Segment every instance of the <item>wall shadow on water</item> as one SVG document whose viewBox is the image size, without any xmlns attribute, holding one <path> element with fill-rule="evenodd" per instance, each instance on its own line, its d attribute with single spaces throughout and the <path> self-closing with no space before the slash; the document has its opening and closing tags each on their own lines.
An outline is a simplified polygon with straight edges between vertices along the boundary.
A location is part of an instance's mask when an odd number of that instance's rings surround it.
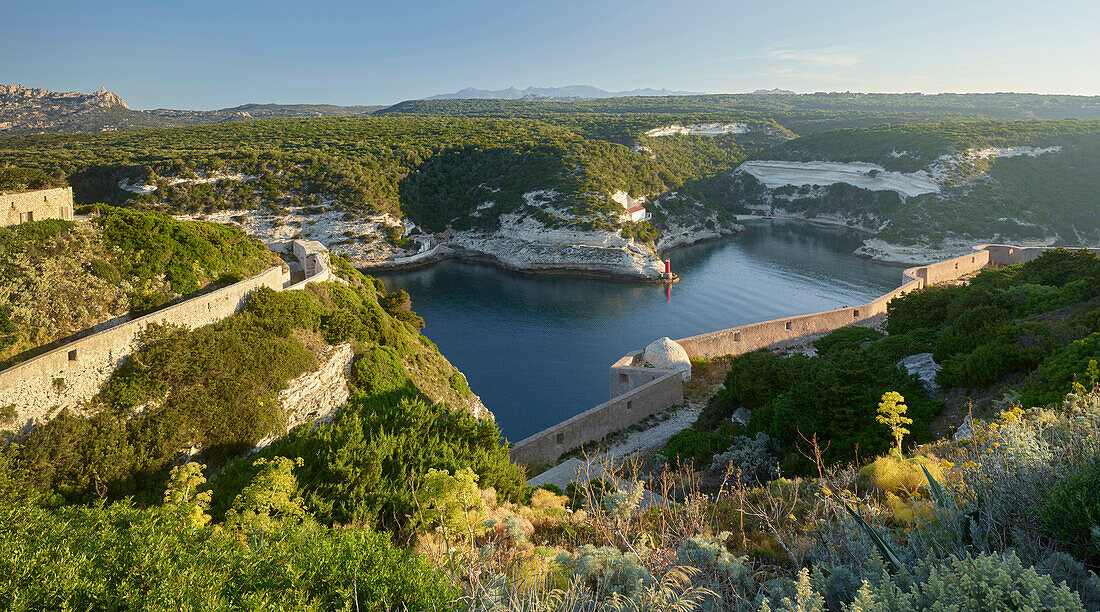
<svg viewBox="0 0 1100 612">
<path fill-rule="evenodd" d="M 850 255 L 862 242 L 853 232 L 795 222 L 752 222 L 742 235 L 679 249 L 669 255 L 681 280 L 666 298 L 665 288 L 591 279 L 517 274 L 483 264 L 447 261 L 411 271 L 374 274 L 392 289 L 406 289 L 412 297 L 414 309 L 428 322 L 424 332 L 467 377 L 472 389 L 495 415 L 503 434 L 513 442 L 608 400 L 608 368 L 617 358 L 662 336 L 678 338 L 757 321 L 862 303 L 900 285 L 901 268 L 876 264 Z"/>
</svg>

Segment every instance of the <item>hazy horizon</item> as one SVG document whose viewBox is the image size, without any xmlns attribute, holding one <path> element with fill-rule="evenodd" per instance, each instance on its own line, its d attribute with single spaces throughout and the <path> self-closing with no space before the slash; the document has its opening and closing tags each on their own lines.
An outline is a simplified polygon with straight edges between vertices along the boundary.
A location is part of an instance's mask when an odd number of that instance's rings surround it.
<svg viewBox="0 0 1100 612">
<path fill-rule="evenodd" d="M 1024 93 L 1100 95 L 1100 41 L 1091 30 L 1100 19 L 1100 4 L 1066 0 L 1039 4 L 1021 1 L 960 3 L 935 0 L 919 7 L 855 1 L 824 4 L 798 0 L 778 6 L 708 1 L 691 3 L 647 2 L 626 6 L 608 1 L 558 3 L 550 7 L 492 0 L 459 4 L 436 2 L 417 7 L 326 0 L 308 8 L 286 2 L 218 4 L 204 0 L 183 5 L 115 1 L 109 7 L 63 0 L 45 5 L 19 4 L 7 10 L 8 32 L 0 41 L 0 53 L 11 60 L 0 68 L 0 82 L 53 90 L 91 92 L 102 86 L 120 95 L 133 108 L 219 109 L 249 103 L 383 105 L 471 88 L 492 90 L 584 84 L 611 91 L 646 88 L 725 93 L 777 88 L 803 93 L 826 91 L 873 93 Z"/>
</svg>

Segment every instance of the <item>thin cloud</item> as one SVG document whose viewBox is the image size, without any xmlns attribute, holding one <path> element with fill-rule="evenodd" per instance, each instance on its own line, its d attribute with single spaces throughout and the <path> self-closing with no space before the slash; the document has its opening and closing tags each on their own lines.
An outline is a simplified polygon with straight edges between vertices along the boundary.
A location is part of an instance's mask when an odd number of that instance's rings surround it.
<svg viewBox="0 0 1100 612">
<path fill-rule="evenodd" d="M 859 63 L 859 57 L 853 54 L 827 51 L 828 50 L 768 49 L 768 53 L 770 57 L 776 60 L 806 64 L 829 68 L 853 68 Z"/>
</svg>

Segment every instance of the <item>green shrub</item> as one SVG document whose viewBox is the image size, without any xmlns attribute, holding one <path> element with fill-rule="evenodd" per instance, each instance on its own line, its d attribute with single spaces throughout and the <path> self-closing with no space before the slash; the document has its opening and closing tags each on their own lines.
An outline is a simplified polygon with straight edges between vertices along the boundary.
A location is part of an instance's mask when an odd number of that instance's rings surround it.
<svg viewBox="0 0 1100 612">
<path fill-rule="evenodd" d="M 54 186 L 61 186 L 61 182 L 55 180 L 38 168 L 13 168 L 0 168 L 0 192 L 7 191 L 20 191 L 41 189 Z"/>
<path fill-rule="evenodd" d="M 117 285 L 121 279 L 121 275 L 116 267 L 108 261 L 98 258 L 93 258 L 88 262 L 89 270 L 92 275 L 105 281 L 113 285 Z"/>
<path fill-rule="evenodd" d="M 0 406 L 0 425 L 8 425 L 14 422 L 18 417 L 18 412 L 14 404 L 10 404 L 6 405 Z"/>
<path fill-rule="evenodd" d="M 764 349 L 738 356 L 731 361 L 731 369 L 724 382 L 724 388 L 711 398 L 693 427 L 704 432 L 714 430 L 729 422 L 729 418 L 740 405 L 752 410 L 769 402 L 776 396 L 778 390 L 784 387 L 808 362 L 808 358 L 802 355 L 785 358 Z"/>
<path fill-rule="evenodd" d="M 1027 405 L 1040 406 L 1058 402 L 1064 394 L 1071 390 L 1071 383 L 1075 377 L 1088 369 L 1091 360 L 1100 360 L 1100 332 L 1095 332 L 1084 338 L 1073 342 L 1056 350 L 1038 366 L 1036 379 L 1025 388 L 1021 398 Z"/>
<path fill-rule="evenodd" d="M 70 231 L 75 227 L 75 223 L 66 220 L 56 219 L 46 219 L 44 220 L 21 224 L 13 229 L 22 240 L 33 243 L 42 243 L 62 233 Z"/>
<path fill-rule="evenodd" d="M 469 397 L 472 393 L 467 381 L 465 375 L 460 372 L 456 372 L 450 379 L 450 384 L 451 388 L 458 392 L 461 397 Z"/>
<path fill-rule="evenodd" d="M 859 349 L 865 343 L 872 342 L 883 338 L 884 334 L 871 328 L 851 325 L 836 330 L 818 339 L 813 341 L 813 345 L 819 354 L 829 354 L 835 351 Z"/>
<path fill-rule="evenodd" d="M 251 239 L 238 228 L 214 223 L 179 221 L 165 214 L 103 206 L 95 223 L 102 228 L 105 241 L 122 252 L 118 262 L 121 274 L 149 280 L 162 274 L 177 294 L 188 294 L 196 291 L 208 283 L 220 278 L 237 279 L 256 274 L 275 261 L 264 245 Z"/>
<path fill-rule="evenodd" d="M 394 349 L 387 346 L 372 346 L 365 350 L 363 354 L 356 360 L 354 368 L 354 381 L 363 390 L 373 396 L 381 396 L 405 389 L 410 382 L 410 378 L 404 365 Z"/>
<path fill-rule="evenodd" d="M 947 320 L 951 304 L 963 290 L 957 287 L 930 286 L 894 299 L 888 303 L 887 330 L 890 335 L 900 335 L 921 328 L 930 328 L 937 329 Z"/>
<path fill-rule="evenodd" d="M 1034 568 L 1024 566 L 1014 552 L 1004 556 L 1000 554 L 981 555 L 977 557 L 952 557 L 947 561 L 925 560 L 915 567 L 912 575 L 894 578 L 885 573 L 882 580 L 873 586 L 866 585 L 859 591 L 853 604 L 858 610 L 869 610 L 883 605 L 890 609 L 925 610 L 1016 610 L 1020 609 L 1075 612 L 1084 610 L 1079 596 L 1065 585 L 1055 585 L 1049 576 L 1036 573 Z"/>
<path fill-rule="evenodd" d="M 889 335 L 871 344 L 871 350 L 880 353 L 885 359 L 896 362 L 908 356 L 932 351 L 932 343 L 936 336 L 933 330 L 926 328 L 920 328 L 898 335 Z"/>
<path fill-rule="evenodd" d="M 1045 528 L 1058 540 L 1061 545 L 1078 557 L 1096 566 L 1100 565 L 1100 537 L 1092 531 L 1100 527 L 1100 456 L 1089 464 L 1078 466 L 1064 474 L 1054 486 L 1040 511 Z"/>
<path fill-rule="evenodd" d="M 1005 310 L 992 306 L 978 306 L 963 313 L 952 322 L 940 335 L 935 342 L 935 348 L 933 357 L 938 363 L 942 363 L 952 356 L 961 353 L 968 353 L 972 351 L 989 338 L 994 329 L 1007 320 L 1008 314 Z"/>
<path fill-rule="evenodd" d="M 723 452 L 730 445 L 730 436 L 726 429 L 712 432 L 705 432 L 693 430 L 685 430 L 673 435 L 665 445 L 662 454 L 672 462 L 684 465 L 690 460 L 697 469 L 710 464 L 715 454 Z"/>
<path fill-rule="evenodd" d="M 352 523 L 387 529 L 403 540 L 414 541 L 416 524 L 409 519 L 418 515 L 413 492 L 431 469 L 455 472 L 467 467 L 477 475 L 480 488 L 493 487 L 502 500 L 518 500 L 525 486 L 519 469 L 509 461 L 507 448 L 500 443 L 500 432 L 493 421 L 479 421 L 463 411 L 452 411 L 442 405 L 433 405 L 421 399 L 410 381 L 390 392 L 383 391 L 397 382 L 383 375 L 373 380 L 386 380 L 386 385 L 361 384 L 330 425 L 297 428 L 257 454 L 261 457 L 301 457 L 305 463 L 298 476 L 307 510 L 323 522 Z M 214 483 L 215 518 L 227 510 L 231 499 L 249 482 L 256 471 L 250 460 L 242 459 L 232 461 Z M 382 359 L 357 362 L 357 380 Z M 389 351 L 383 347 L 376 356 L 385 356 Z"/>
<path fill-rule="evenodd" d="M 171 296 L 161 291 L 153 289 L 135 290 L 130 295 L 129 313 L 134 316 L 140 316 L 158 310 L 172 301 Z"/>
<path fill-rule="evenodd" d="M 970 352 L 950 357 L 942 363 L 943 368 L 937 375 L 937 382 L 944 387 L 979 388 L 987 387 L 1019 369 L 1023 363 L 1023 357 L 1018 348 L 1013 345 L 990 343 L 981 345 Z"/>
</svg>

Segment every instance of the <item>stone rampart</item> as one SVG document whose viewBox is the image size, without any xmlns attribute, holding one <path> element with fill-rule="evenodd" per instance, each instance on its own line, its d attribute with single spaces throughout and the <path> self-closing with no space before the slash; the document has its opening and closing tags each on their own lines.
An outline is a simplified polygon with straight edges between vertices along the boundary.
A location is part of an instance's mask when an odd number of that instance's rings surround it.
<svg viewBox="0 0 1100 612">
<path fill-rule="evenodd" d="M 47 219 L 56 219 L 73 220 L 73 192 L 71 187 L 60 188 L 21 192 L 0 194 L 0 225 L 5 227 L 17 225 L 22 223 Z"/>
<path fill-rule="evenodd" d="M 522 440 L 511 449 L 510 455 L 513 462 L 526 465 L 555 462 L 562 454 L 587 442 L 598 440 L 611 433 L 622 429 L 669 407 L 683 402 L 682 378 L 679 372 L 660 370 L 652 370 L 662 375 L 622 395 Z"/>
<path fill-rule="evenodd" d="M 638 351 L 625 356 L 612 365 L 610 372 L 610 398 L 614 398 L 664 375 L 669 371 L 650 367 L 644 366 L 644 351 Z"/>
<path fill-rule="evenodd" d="M 896 289 L 864 304 L 821 312 L 782 318 L 730 328 L 677 340 L 692 358 L 712 358 L 729 355 L 738 355 L 773 346 L 807 336 L 827 333 L 848 325 L 863 323 L 887 312 L 887 305 L 892 299 L 928 285 L 949 281 L 984 268 L 990 261 L 991 253 L 978 246 L 974 253 L 923 266 L 905 269 L 902 274 L 904 283 Z M 611 370 L 613 379 L 618 362 Z"/>
<path fill-rule="evenodd" d="M 1012 245 L 988 244 L 979 246 L 974 249 L 989 252 L 991 262 L 1001 265 L 1011 265 L 1029 262 L 1043 253 L 1057 247 L 1021 247 Z M 1100 256 L 1100 248 L 1068 248 L 1067 250 L 1075 251 L 1080 250 L 1087 250 Z"/>
<path fill-rule="evenodd" d="M 141 335 L 149 325 L 166 323 L 198 327 L 220 321 L 241 309 L 252 291 L 263 286 L 282 291 L 285 278 L 282 266 L 275 266 L 251 278 L 184 301 L 138 318 L 127 321 L 65 344 L 0 372 L 0 406 L 14 405 L 18 413 L 16 428 L 27 427 L 48 419 L 62 407 L 78 408 L 97 393 L 103 383 L 128 355 L 138 348 Z"/>
<path fill-rule="evenodd" d="M 331 255 L 322 243 L 316 241 L 295 239 L 288 241 L 275 241 L 266 243 L 270 251 L 281 253 L 292 254 L 301 264 L 305 279 L 297 283 L 285 287 L 286 290 L 295 290 L 302 289 L 310 282 L 325 282 L 334 281 L 347 283 L 335 273 L 331 264 Z"/>
</svg>

